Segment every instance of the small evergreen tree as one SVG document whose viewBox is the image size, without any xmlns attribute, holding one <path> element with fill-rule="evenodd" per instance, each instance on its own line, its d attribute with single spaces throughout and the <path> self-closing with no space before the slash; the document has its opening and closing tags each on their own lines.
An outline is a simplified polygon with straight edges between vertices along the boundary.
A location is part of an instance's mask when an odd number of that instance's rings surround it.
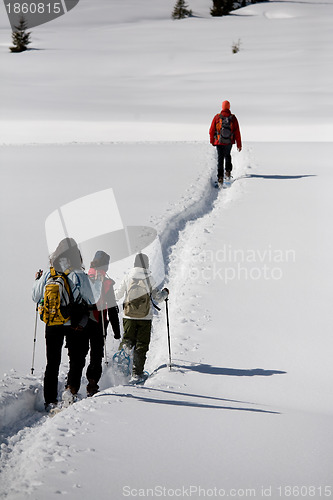
<svg viewBox="0 0 333 500">
<path fill-rule="evenodd" d="M 211 15 L 211 16 L 218 17 L 224 15 L 222 14 L 223 8 L 223 0 L 213 0 L 213 6 L 210 11 Z"/>
<path fill-rule="evenodd" d="M 192 10 L 189 10 L 187 4 L 186 6 L 185 0 L 177 0 L 176 4 L 175 4 L 172 16 L 173 19 L 181 19 L 192 16 Z"/>
<path fill-rule="evenodd" d="M 12 35 L 13 47 L 10 47 L 11 52 L 22 52 L 26 50 L 27 50 L 28 45 L 31 43 L 30 38 L 31 32 L 27 32 L 27 25 L 23 17 L 21 17 L 20 21 L 18 26 L 15 26 L 15 31 L 13 31 Z"/>
<path fill-rule="evenodd" d="M 213 6 L 210 11 L 211 15 L 216 17 L 221 16 L 227 15 L 233 10 L 233 6 L 234 0 L 213 0 Z"/>
<path fill-rule="evenodd" d="M 232 53 L 235 54 L 239 52 L 240 50 L 241 45 L 241 41 L 239 38 L 237 42 L 233 42 L 232 47 Z"/>
</svg>

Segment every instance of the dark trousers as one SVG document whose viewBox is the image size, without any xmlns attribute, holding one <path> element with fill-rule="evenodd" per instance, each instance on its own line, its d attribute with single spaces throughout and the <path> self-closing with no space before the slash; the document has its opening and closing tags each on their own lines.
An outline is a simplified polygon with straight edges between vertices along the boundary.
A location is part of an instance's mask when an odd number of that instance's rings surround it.
<svg viewBox="0 0 333 500">
<path fill-rule="evenodd" d="M 89 341 L 90 345 L 90 360 L 89 364 L 87 368 L 86 375 L 88 381 L 93 380 L 97 384 L 100 379 L 102 372 L 102 361 L 104 354 L 104 338 L 103 327 L 101 322 L 97 322 L 89 319 L 87 328 Z"/>
<path fill-rule="evenodd" d="M 57 402 L 58 388 L 58 384 L 59 366 L 60 368 L 62 350 L 64 339 L 70 327 L 61 325 L 62 326 L 46 326 L 45 332 L 46 346 L 46 353 L 47 363 L 44 376 L 44 399 L 46 404 Z"/>
<path fill-rule="evenodd" d="M 143 372 L 146 359 L 146 354 L 149 349 L 152 321 L 153 320 L 146 320 L 130 319 L 124 318 L 123 320 L 124 332 L 122 341 L 120 345 L 120 349 L 126 346 L 131 349 L 134 346 L 133 363 L 133 375 L 141 375 Z"/>
<path fill-rule="evenodd" d="M 72 393 L 77 393 L 80 389 L 82 373 L 84 368 L 86 355 L 89 349 L 89 340 L 87 327 L 81 331 L 77 331 L 69 328 L 66 335 L 66 345 L 68 349 L 69 363 L 69 371 L 67 377 L 67 386 L 70 387 Z"/>
<path fill-rule="evenodd" d="M 216 146 L 217 150 L 218 162 L 217 169 L 218 167 L 218 178 L 223 178 L 224 176 L 224 166 L 226 172 L 231 172 L 232 170 L 232 165 L 231 154 L 232 144 L 227 144 L 229 145 L 218 145 Z"/>
</svg>

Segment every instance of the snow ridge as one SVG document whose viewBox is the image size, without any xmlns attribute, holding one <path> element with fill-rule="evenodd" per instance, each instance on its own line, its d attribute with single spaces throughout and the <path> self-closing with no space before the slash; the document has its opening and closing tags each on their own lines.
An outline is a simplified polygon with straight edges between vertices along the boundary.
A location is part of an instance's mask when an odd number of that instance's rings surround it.
<svg viewBox="0 0 333 500">
<path fill-rule="evenodd" d="M 210 150 L 203 161 L 202 173 L 188 188 L 185 195 L 175 207 L 169 209 L 170 212 L 168 216 L 154 221 L 154 225 L 160 237 L 163 255 L 166 268 L 166 275 L 168 275 L 170 264 L 170 258 L 172 250 L 177 244 L 181 233 L 185 228 L 188 223 L 196 221 L 212 211 L 215 203 L 218 198 L 219 190 L 212 188 L 212 183 L 216 176 L 216 167 Z"/>
<path fill-rule="evenodd" d="M 166 285 L 170 290 L 170 300 L 171 314 L 176 320 L 177 327 L 173 332 L 173 340 L 176 345 L 183 346 L 185 351 L 189 349 L 187 345 L 190 337 L 181 333 L 182 326 L 187 323 L 195 330 L 200 331 L 205 329 L 210 320 L 210 314 L 208 310 L 203 311 L 200 305 L 200 294 L 188 295 L 189 283 L 191 272 L 192 257 L 198 256 L 205 246 L 208 234 L 213 232 L 214 226 L 223 215 L 223 211 L 230 203 L 238 198 L 243 192 L 242 178 L 246 176 L 246 172 L 251 158 L 250 152 L 246 152 L 240 157 L 234 158 L 234 184 L 228 189 L 217 189 L 211 186 L 216 174 L 216 166 L 210 154 L 207 155 L 205 167 L 203 173 L 189 189 L 187 194 L 171 216 L 161 221 L 159 231 L 166 267 Z M 158 316 L 154 322 L 154 332 L 152 338 L 149 357 L 147 361 L 148 371 L 155 372 L 165 365 L 165 317 Z M 199 348 L 199 344 L 190 347 L 195 350 Z M 187 311 L 192 311 L 191 319 L 187 315 Z M 210 168 L 206 168 L 210 162 Z"/>
</svg>

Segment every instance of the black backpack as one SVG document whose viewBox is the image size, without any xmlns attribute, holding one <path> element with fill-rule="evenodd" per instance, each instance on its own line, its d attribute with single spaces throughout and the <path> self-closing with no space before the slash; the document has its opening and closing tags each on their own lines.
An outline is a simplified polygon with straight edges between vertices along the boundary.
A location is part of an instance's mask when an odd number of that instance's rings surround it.
<svg viewBox="0 0 333 500">
<path fill-rule="evenodd" d="M 232 113 L 230 116 L 224 116 L 220 113 L 219 118 L 219 119 L 216 125 L 216 135 L 215 133 L 216 139 L 217 139 L 219 144 L 232 144 L 233 135 L 231 129 L 233 117 Z"/>
</svg>

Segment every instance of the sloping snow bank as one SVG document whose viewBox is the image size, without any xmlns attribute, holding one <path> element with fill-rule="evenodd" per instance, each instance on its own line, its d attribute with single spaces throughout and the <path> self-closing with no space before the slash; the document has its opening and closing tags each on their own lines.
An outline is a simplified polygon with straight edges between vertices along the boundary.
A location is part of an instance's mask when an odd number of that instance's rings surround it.
<svg viewBox="0 0 333 500">
<path fill-rule="evenodd" d="M 166 333 L 163 315 L 155 324 L 153 342 L 147 366 L 157 370 L 143 388 L 117 387 L 106 389 L 93 398 L 83 400 L 54 418 L 41 420 L 41 425 L 23 429 L 3 447 L 4 466 L 1 489 L 12 500 L 32 497 L 38 500 L 65 493 L 75 500 L 98 495 L 100 499 L 119 498 L 127 492 L 150 491 L 160 485 L 171 492 L 178 488 L 200 487 L 211 492 L 215 485 L 228 496 L 245 497 L 245 491 L 251 491 L 252 498 L 263 498 L 263 488 L 273 500 L 287 497 L 291 484 L 312 496 L 330 496 L 332 453 L 331 399 L 328 392 L 332 372 L 330 323 L 325 313 L 330 300 L 328 271 L 333 239 L 324 230 L 329 223 L 332 200 L 329 196 L 332 175 L 329 162 L 332 147 L 320 145 L 321 165 L 315 168 L 319 145 L 293 145 L 294 158 L 290 154 L 291 148 L 284 145 L 260 145 L 257 166 L 247 153 L 235 161 L 235 182 L 229 190 L 219 191 L 216 199 L 199 218 L 189 221 L 180 232 L 169 258 L 170 304 L 174 368 L 170 373 L 164 365 L 167 358 Z M 235 248 L 260 250 L 269 243 L 282 249 L 294 244 L 297 260 L 283 267 L 283 280 L 275 281 L 237 279 L 228 284 L 208 273 L 213 261 L 196 259 L 220 250 L 225 243 Z M 188 270 L 199 270 L 199 277 L 188 276 Z M 278 152 L 289 160 L 281 167 Z M 317 246 L 323 236 L 326 244 Z M 248 269 L 257 263 L 247 261 Z M 192 498 L 200 497 L 193 491 Z"/>
<path fill-rule="evenodd" d="M 17 432 L 22 425 L 26 425 L 30 418 L 36 415 L 36 411 L 40 411 L 44 407 L 43 403 L 42 384 L 40 380 L 33 376 L 23 376 L 15 372 L 15 370 L 11 370 L 10 374 L 4 376 L 0 383 L 0 437 Z"/>
</svg>

